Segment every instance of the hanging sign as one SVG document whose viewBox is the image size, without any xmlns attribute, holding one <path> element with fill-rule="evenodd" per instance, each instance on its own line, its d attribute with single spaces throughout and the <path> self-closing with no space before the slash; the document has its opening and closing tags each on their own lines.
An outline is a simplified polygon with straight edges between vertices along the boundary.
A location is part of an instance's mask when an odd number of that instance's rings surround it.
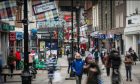
<svg viewBox="0 0 140 84">
<path fill-rule="evenodd" d="M 16 32 L 10 32 L 9 35 L 9 41 L 16 41 Z"/>
<path fill-rule="evenodd" d="M 50 3 L 45 3 L 37 5 L 34 5 L 33 7 L 35 15 L 36 14 L 44 13 L 44 12 L 54 9 L 56 9 L 55 3 L 53 2 L 48 2 Z"/>
</svg>

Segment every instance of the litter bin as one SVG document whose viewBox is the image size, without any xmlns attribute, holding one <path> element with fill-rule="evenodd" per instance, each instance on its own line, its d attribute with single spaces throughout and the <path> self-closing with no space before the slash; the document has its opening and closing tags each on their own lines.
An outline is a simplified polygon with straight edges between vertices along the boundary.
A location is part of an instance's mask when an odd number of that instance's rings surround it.
<svg viewBox="0 0 140 84">
<path fill-rule="evenodd" d="M 31 84 L 31 83 L 32 79 L 31 81 L 32 77 L 31 74 L 26 72 L 27 73 L 24 72 L 21 76 L 22 80 L 22 84 Z"/>
</svg>

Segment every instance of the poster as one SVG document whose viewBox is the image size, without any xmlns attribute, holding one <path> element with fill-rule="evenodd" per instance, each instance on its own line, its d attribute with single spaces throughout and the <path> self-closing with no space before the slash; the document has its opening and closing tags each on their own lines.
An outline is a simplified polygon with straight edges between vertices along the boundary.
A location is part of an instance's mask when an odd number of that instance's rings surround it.
<svg viewBox="0 0 140 84">
<path fill-rule="evenodd" d="M 40 51 L 44 51 L 45 45 L 45 41 L 40 41 Z"/>
</svg>

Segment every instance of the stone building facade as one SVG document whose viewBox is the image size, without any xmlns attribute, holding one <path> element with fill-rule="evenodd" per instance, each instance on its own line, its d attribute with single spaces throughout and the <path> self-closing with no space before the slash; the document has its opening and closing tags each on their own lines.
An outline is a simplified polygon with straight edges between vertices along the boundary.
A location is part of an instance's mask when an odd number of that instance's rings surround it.
<svg viewBox="0 0 140 84">
<path fill-rule="evenodd" d="M 105 0 L 103 1 L 101 0 L 98 1 L 99 9 L 99 31 L 101 34 L 105 34 L 106 35 L 106 39 L 104 39 L 100 40 L 100 43 L 104 45 L 101 45 L 105 47 L 109 50 L 112 48 L 117 48 L 121 51 L 122 55 L 124 51 L 122 50 L 124 50 L 123 47 L 124 49 L 123 44 L 123 32 L 125 27 L 125 23 L 126 7 L 126 2 L 121 0 L 122 1 L 119 1 L 115 0 L 117 1 Z"/>
</svg>

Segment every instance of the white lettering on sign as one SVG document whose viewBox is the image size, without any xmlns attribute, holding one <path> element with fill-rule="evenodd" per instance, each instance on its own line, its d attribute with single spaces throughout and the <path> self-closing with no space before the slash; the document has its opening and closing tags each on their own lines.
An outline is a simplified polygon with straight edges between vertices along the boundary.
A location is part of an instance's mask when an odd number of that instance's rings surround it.
<svg viewBox="0 0 140 84">
<path fill-rule="evenodd" d="M 45 3 L 38 5 L 37 5 L 33 7 L 35 15 L 36 14 L 37 14 L 45 12 L 56 8 L 55 3 L 53 2 L 48 2 L 50 3 Z"/>
</svg>

